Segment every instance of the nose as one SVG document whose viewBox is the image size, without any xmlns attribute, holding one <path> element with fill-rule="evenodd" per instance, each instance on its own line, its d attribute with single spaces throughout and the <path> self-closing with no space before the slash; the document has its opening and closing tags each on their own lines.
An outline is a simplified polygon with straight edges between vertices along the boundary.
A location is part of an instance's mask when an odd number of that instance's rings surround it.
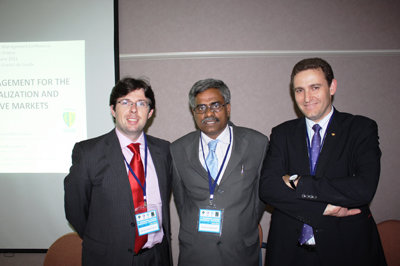
<svg viewBox="0 0 400 266">
<path fill-rule="evenodd" d="M 311 94 L 308 90 L 304 90 L 304 100 L 305 102 L 309 102 L 311 98 Z"/>
<path fill-rule="evenodd" d="M 207 117 L 211 115 L 214 115 L 214 110 L 213 112 L 210 106 L 207 106 L 207 108 L 205 112 L 205 114 Z"/>
<path fill-rule="evenodd" d="M 133 103 L 131 104 L 129 110 L 130 108 L 130 112 L 135 113 L 137 112 L 137 108 L 136 103 Z"/>
</svg>

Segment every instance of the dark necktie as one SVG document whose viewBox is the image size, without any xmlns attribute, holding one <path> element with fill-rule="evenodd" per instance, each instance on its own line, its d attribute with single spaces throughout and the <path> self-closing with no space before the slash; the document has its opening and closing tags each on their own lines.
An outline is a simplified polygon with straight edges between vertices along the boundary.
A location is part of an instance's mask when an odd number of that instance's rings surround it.
<svg viewBox="0 0 400 266">
<path fill-rule="evenodd" d="M 315 175 L 315 167 L 319 156 L 321 141 L 321 137 L 319 133 L 319 132 L 321 129 L 321 128 L 318 123 L 313 126 L 314 134 L 312 139 L 311 148 L 311 155 L 310 153 L 311 159 L 311 169 L 312 175 Z"/>
<path fill-rule="evenodd" d="M 213 140 L 208 143 L 209 151 L 208 155 L 206 159 L 206 163 L 211 175 L 213 179 L 215 179 L 218 173 L 218 160 L 216 155 L 215 152 L 218 141 L 219 140 Z"/>
<path fill-rule="evenodd" d="M 148 211 L 144 203 L 143 189 L 141 187 L 130 171 L 129 172 L 129 180 L 132 193 L 133 201 L 135 210 L 135 214 L 136 214 Z M 140 149 L 139 147 L 140 143 L 131 143 L 128 147 L 134 154 L 130 163 L 130 165 L 136 176 L 140 181 L 142 185 L 145 183 L 144 169 L 140 155 Z M 136 226 L 135 244 L 134 248 L 134 252 L 137 254 L 145 244 L 148 238 L 147 234 L 139 237 L 137 228 Z"/>
<path fill-rule="evenodd" d="M 314 133 L 311 144 L 310 160 L 311 166 L 310 165 L 312 175 L 315 175 L 315 169 L 319 154 L 320 151 L 321 139 L 319 132 L 322 128 L 317 124 L 316 123 L 313 127 Z M 312 227 L 306 224 L 303 224 L 302 232 L 299 238 L 299 242 L 302 246 L 304 244 L 313 237 L 313 231 Z"/>
</svg>

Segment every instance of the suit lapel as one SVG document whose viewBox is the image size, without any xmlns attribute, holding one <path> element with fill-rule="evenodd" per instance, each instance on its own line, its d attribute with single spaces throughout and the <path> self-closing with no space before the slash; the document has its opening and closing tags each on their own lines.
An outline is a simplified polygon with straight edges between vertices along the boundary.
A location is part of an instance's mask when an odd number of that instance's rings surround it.
<svg viewBox="0 0 400 266">
<path fill-rule="evenodd" d="M 105 142 L 106 146 L 104 150 L 105 151 L 105 155 L 111 169 L 114 173 L 115 183 L 119 188 L 124 198 L 123 202 L 127 202 L 130 209 L 131 210 L 135 210 L 134 209 L 132 194 L 128 177 L 126 170 L 124 158 L 122 153 L 120 144 L 117 136 L 114 129 L 109 133 Z M 134 220 L 134 212 L 132 211 L 131 214 Z"/>
<path fill-rule="evenodd" d="M 208 182 L 208 174 L 207 172 L 202 165 L 199 159 L 199 146 L 200 136 L 200 132 L 198 129 L 195 134 L 191 135 L 193 136 L 185 146 L 185 151 L 186 155 L 189 159 L 190 166 L 203 178 Z"/>
<path fill-rule="evenodd" d="M 332 117 L 327 129 L 322 149 L 318 158 L 317 166 L 316 171 L 316 176 L 323 176 L 324 171 L 326 171 L 328 165 L 331 157 L 334 156 L 336 148 L 337 148 L 337 141 L 339 140 L 338 136 L 340 135 L 340 129 L 339 125 L 338 120 L 340 120 L 340 113 L 335 110 Z"/>
<path fill-rule="evenodd" d="M 288 139 L 288 149 L 295 152 L 290 152 L 288 156 L 293 153 L 296 157 L 288 161 L 295 162 L 299 162 L 299 165 L 296 165 L 295 169 L 301 173 L 310 173 L 310 166 L 308 150 L 307 141 L 308 141 L 307 136 L 307 132 L 305 118 L 300 118 L 293 132 L 293 137 Z M 288 172 L 292 172 L 290 171 L 294 169 L 288 169 L 288 166 L 286 166 Z"/>
<path fill-rule="evenodd" d="M 227 180 L 231 174 L 232 172 L 240 162 L 242 157 L 243 158 L 244 158 L 244 154 L 247 149 L 248 143 L 248 141 L 243 132 L 243 131 L 238 130 L 236 126 L 232 126 L 233 135 L 233 139 L 231 148 L 232 150 L 231 155 L 224 173 L 222 179 L 220 183 L 221 184 Z"/>
<path fill-rule="evenodd" d="M 295 168 L 301 169 L 301 173 L 302 172 L 310 174 L 310 165 L 307 142 L 307 132 L 305 118 L 301 118 L 298 123 L 293 134 L 293 138 L 290 138 L 288 145 L 289 149 L 294 149 L 294 153 L 296 157 L 293 161 L 297 161 L 301 163 Z M 337 137 L 340 133 L 340 128 L 338 125 L 338 120 L 340 120 L 340 113 L 335 110 L 331 121 L 326 131 L 326 135 L 324 141 L 323 146 L 320 153 L 316 167 L 316 176 L 323 176 L 324 171 L 326 171 L 329 161 L 331 157 L 334 153 L 338 138 Z M 288 169 L 289 171 L 292 169 Z"/>
</svg>

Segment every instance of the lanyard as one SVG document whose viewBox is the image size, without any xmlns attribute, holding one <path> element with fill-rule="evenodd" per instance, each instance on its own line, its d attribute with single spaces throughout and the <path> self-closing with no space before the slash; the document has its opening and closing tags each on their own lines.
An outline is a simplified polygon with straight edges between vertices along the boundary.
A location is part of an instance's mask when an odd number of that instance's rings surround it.
<svg viewBox="0 0 400 266">
<path fill-rule="evenodd" d="M 124 158 L 125 161 L 127 166 L 128 166 L 130 173 L 132 174 L 136 181 L 140 186 L 142 189 L 145 203 L 147 201 L 146 192 L 146 186 L 147 168 L 147 140 L 146 135 L 147 134 L 143 133 L 144 138 L 145 150 L 144 170 L 144 172 L 145 182 L 142 184 L 139 179 L 134 172 L 130 165 L 127 161 L 125 157 Z"/>
<path fill-rule="evenodd" d="M 232 135 L 230 127 L 228 126 L 229 131 L 230 135 L 229 134 L 230 137 L 229 144 L 226 151 L 222 164 L 219 170 L 214 182 L 206 162 L 201 134 L 200 135 L 200 141 L 202 149 L 203 157 L 207 170 L 209 182 L 210 201 L 210 205 L 212 205 L 212 203 L 214 195 L 215 188 L 219 179 L 221 173 L 223 168 L 226 161 L 227 156 L 231 146 L 232 140 Z"/>
<path fill-rule="evenodd" d="M 307 124 L 306 127 L 306 131 L 307 141 L 308 155 L 309 159 L 310 171 L 311 175 L 315 175 L 316 166 L 317 166 L 319 158 L 319 156 L 318 156 L 316 164 L 314 170 L 312 167 L 311 156 L 311 146 L 309 136 L 307 130 Z M 328 129 L 333 117 L 334 114 L 334 112 L 330 118 L 325 131 L 322 141 L 320 144 L 320 148 L 319 152 L 320 154 L 322 149 L 327 133 Z"/>
</svg>

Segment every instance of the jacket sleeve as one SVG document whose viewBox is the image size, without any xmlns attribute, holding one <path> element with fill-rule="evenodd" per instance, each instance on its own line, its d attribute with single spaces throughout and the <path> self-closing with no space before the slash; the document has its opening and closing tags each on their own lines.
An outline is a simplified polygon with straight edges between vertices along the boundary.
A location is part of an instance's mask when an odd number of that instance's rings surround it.
<svg viewBox="0 0 400 266">
<path fill-rule="evenodd" d="M 304 223 L 307 223 L 313 225 L 312 217 L 323 215 L 322 214 L 326 206 L 326 203 L 316 202 L 307 202 L 298 198 L 296 194 L 296 191 L 288 187 L 284 182 L 282 178 L 284 175 L 289 174 L 289 161 L 286 136 L 285 131 L 280 128 L 273 128 L 270 138 L 269 148 L 266 155 L 261 172 L 260 181 L 259 194 L 262 201 L 273 206 L 276 209 Z"/>
<path fill-rule="evenodd" d="M 91 190 L 91 183 L 85 161 L 85 154 L 78 142 L 74 147 L 72 154 L 72 165 L 69 173 L 64 180 L 64 188 L 65 194 L 64 199 L 66 218 L 80 236 L 83 237 L 87 221 Z"/>
<path fill-rule="evenodd" d="M 184 189 L 182 182 L 182 180 L 176 165 L 175 150 L 175 148 L 176 144 L 171 144 L 170 149 L 171 147 L 172 165 L 172 188 L 174 200 L 178 214 L 179 218 L 181 218 L 182 207 L 183 207 L 185 194 Z"/>
<path fill-rule="evenodd" d="M 266 204 L 262 201 L 259 195 L 260 187 L 259 189 L 260 183 L 260 182 L 257 183 L 256 192 L 257 194 L 259 199 L 256 203 L 258 204 L 257 208 L 256 208 L 258 212 L 258 221 L 260 222 L 264 213 L 266 208 Z M 263 150 L 262 158 L 260 161 L 259 171 L 258 172 L 259 176 L 258 177 L 260 181 L 260 179 L 261 173 L 263 165 L 263 162 L 265 159 L 266 154 L 268 149 L 269 143 L 269 141 L 267 137 L 265 137 L 261 143 L 262 143 L 262 152 Z"/>
</svg>

